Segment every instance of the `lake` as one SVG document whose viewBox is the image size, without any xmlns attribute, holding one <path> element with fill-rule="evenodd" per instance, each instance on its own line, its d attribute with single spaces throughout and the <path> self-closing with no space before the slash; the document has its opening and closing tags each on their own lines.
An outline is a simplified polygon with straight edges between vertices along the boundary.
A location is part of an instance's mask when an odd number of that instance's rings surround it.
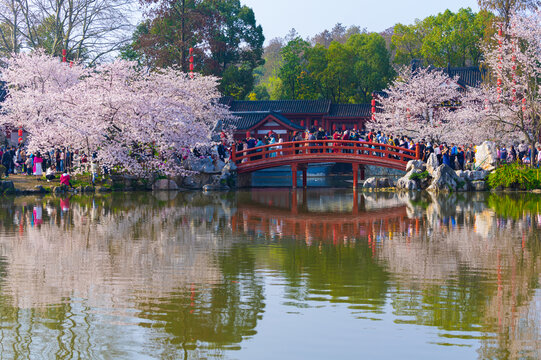
<svg viewBox="0 0 541 360">
<path fill-rule="evenodd" d="M 438 197 L 427 194 L 363 193 L 345 189 L 291 190 L 266 188 L 226 193 L 118 193 L 90 196 L 0 198 L 0 358 L 13 359 L 432 359 L 541 359 L 541 196 L 528 193 L 465 193 Z"/>
</svg>

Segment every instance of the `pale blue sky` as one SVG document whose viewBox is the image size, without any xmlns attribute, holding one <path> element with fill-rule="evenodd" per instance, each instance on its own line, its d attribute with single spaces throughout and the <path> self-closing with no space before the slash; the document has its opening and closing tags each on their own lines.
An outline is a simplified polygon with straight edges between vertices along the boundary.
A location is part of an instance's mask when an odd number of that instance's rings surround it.
<svg viewBox="0 0 541 360">
<path fill-rule="evenodd" d="M 446 1 L 436 0 L 317 0 L 241 0 L 242 3 L 247 5 L 254 10 L 258 23 L 263 26 L 265 36 L 267 41 L 275 37 L 284 37 L 292 27 L 303 37 L 312 36 L 326 29 L 330 29 L 339 22 L 346 26 L 357 25 L 370 31 L 380 32 L 398 23 L 410 24 L 416 19 L 421 19 L 427 16 L 439 13 L 447 9 L 454 11 L 468 7 L 478 12 L 477 0 L 450 0 Z"/>
</svg>

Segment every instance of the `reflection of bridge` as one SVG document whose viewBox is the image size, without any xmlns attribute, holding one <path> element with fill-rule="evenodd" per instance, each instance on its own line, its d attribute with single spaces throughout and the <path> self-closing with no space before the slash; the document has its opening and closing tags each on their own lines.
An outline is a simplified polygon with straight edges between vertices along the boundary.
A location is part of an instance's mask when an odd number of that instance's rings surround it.
<svg viewBox="0 0 541 360">
<path fill-rule="evenodd" d="M 347 212 L 335 212 L 331 211 L 317 212 L 308 212 L 306 204 L 306 195 L 304 191 L 300 204 L 295 190 L 290 196 L 290 206 L 285 207 L 276 207 L 263 204 L 239 202 L 236 213 L 231 217 L 231 226 L 234 231 L 273 234 L 284 236 L 305 238 L 306 242 L 312 239 L 331 239 L 335 242 L 341 239 L 352 238 L 358 236 L 370 236 L 382 231 L 387 232 L 391 231 L 395 232 L 404 231 L 406 227 L 413 223 L 418 227 L 418 220 L 408 220 L 406 205 L 397 206 L 383 209 L 365 210 L 364 197 L 360 195 L 360 203 L 357 191 L 353 191 L 352 210 Z"/>
<path fill-rule="evenodd" d="M 359 165 L 372 165 L 402 170 L 406 170 L 407 161 L 420 158 L 419 151 L 406 149 L 389 145 L 347 140 L 306 140 L 291 142 L 277 143 L 240 151 L 233 149 L 232 159 L 237 165 L 238 173 L 248 173 L 259 170 L 287 165 L 291 166 L 292 174 L 292 187 L 295 188 L 297 183 L 297 171 L 301 170 L 303 178 L 303 188 L 307 183 L 307 164 L 329 162 L 353 164 L 353 187 L 357 186 L 358 181 Z"/>
</svg>

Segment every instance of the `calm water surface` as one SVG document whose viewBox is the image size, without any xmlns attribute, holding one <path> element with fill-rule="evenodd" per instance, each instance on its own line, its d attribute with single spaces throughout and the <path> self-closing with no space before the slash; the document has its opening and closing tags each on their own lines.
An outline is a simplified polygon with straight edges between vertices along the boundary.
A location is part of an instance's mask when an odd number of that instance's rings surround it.
<svg viewBox="0 0 541 360">
<path fill-rule="evenodd" d="M 411 359 L 541 359 L 541 224 L 540 197 L 530 194 L 469 194 L 438 198 L 427 195 L 366 194 L 334 189 L 299 191 L 265 189 L 226 194 L 168 193 L 119 194 L 91 197 L 2 198 L 0 204 L 0 359 L 14 359 Z"/>
</svg>

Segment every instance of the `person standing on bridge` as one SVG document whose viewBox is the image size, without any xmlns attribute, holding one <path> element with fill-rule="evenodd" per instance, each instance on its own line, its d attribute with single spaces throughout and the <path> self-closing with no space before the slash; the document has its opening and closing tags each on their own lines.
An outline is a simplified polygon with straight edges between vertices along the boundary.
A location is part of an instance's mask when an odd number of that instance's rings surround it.
<svg viewBox="0 0 541 360">
<path fill-rule="evenodd" d="M 339 131 L 337 130 L 336 130 L 333 135 L 333 140 L 341 140 L 341 136 Z M 338 153 L 339 151 L 338 147 L 341 145 L 338 143 L 334 143 L 332 144 L 333 148 L 333 153 Z"/>
<path fill-rule="evenodd" d="M 275 147 L 270 147 L 269 150 L 272 151 L 269 155 L 269 157 L 273 158 L 277 156 L 277 154 L 274 150 L 278 149 Z M 276 139 L 275 134 L 271 134 L 269 142 L 269 145 L 272 145 L 276 143 Z"/>
</svg>

